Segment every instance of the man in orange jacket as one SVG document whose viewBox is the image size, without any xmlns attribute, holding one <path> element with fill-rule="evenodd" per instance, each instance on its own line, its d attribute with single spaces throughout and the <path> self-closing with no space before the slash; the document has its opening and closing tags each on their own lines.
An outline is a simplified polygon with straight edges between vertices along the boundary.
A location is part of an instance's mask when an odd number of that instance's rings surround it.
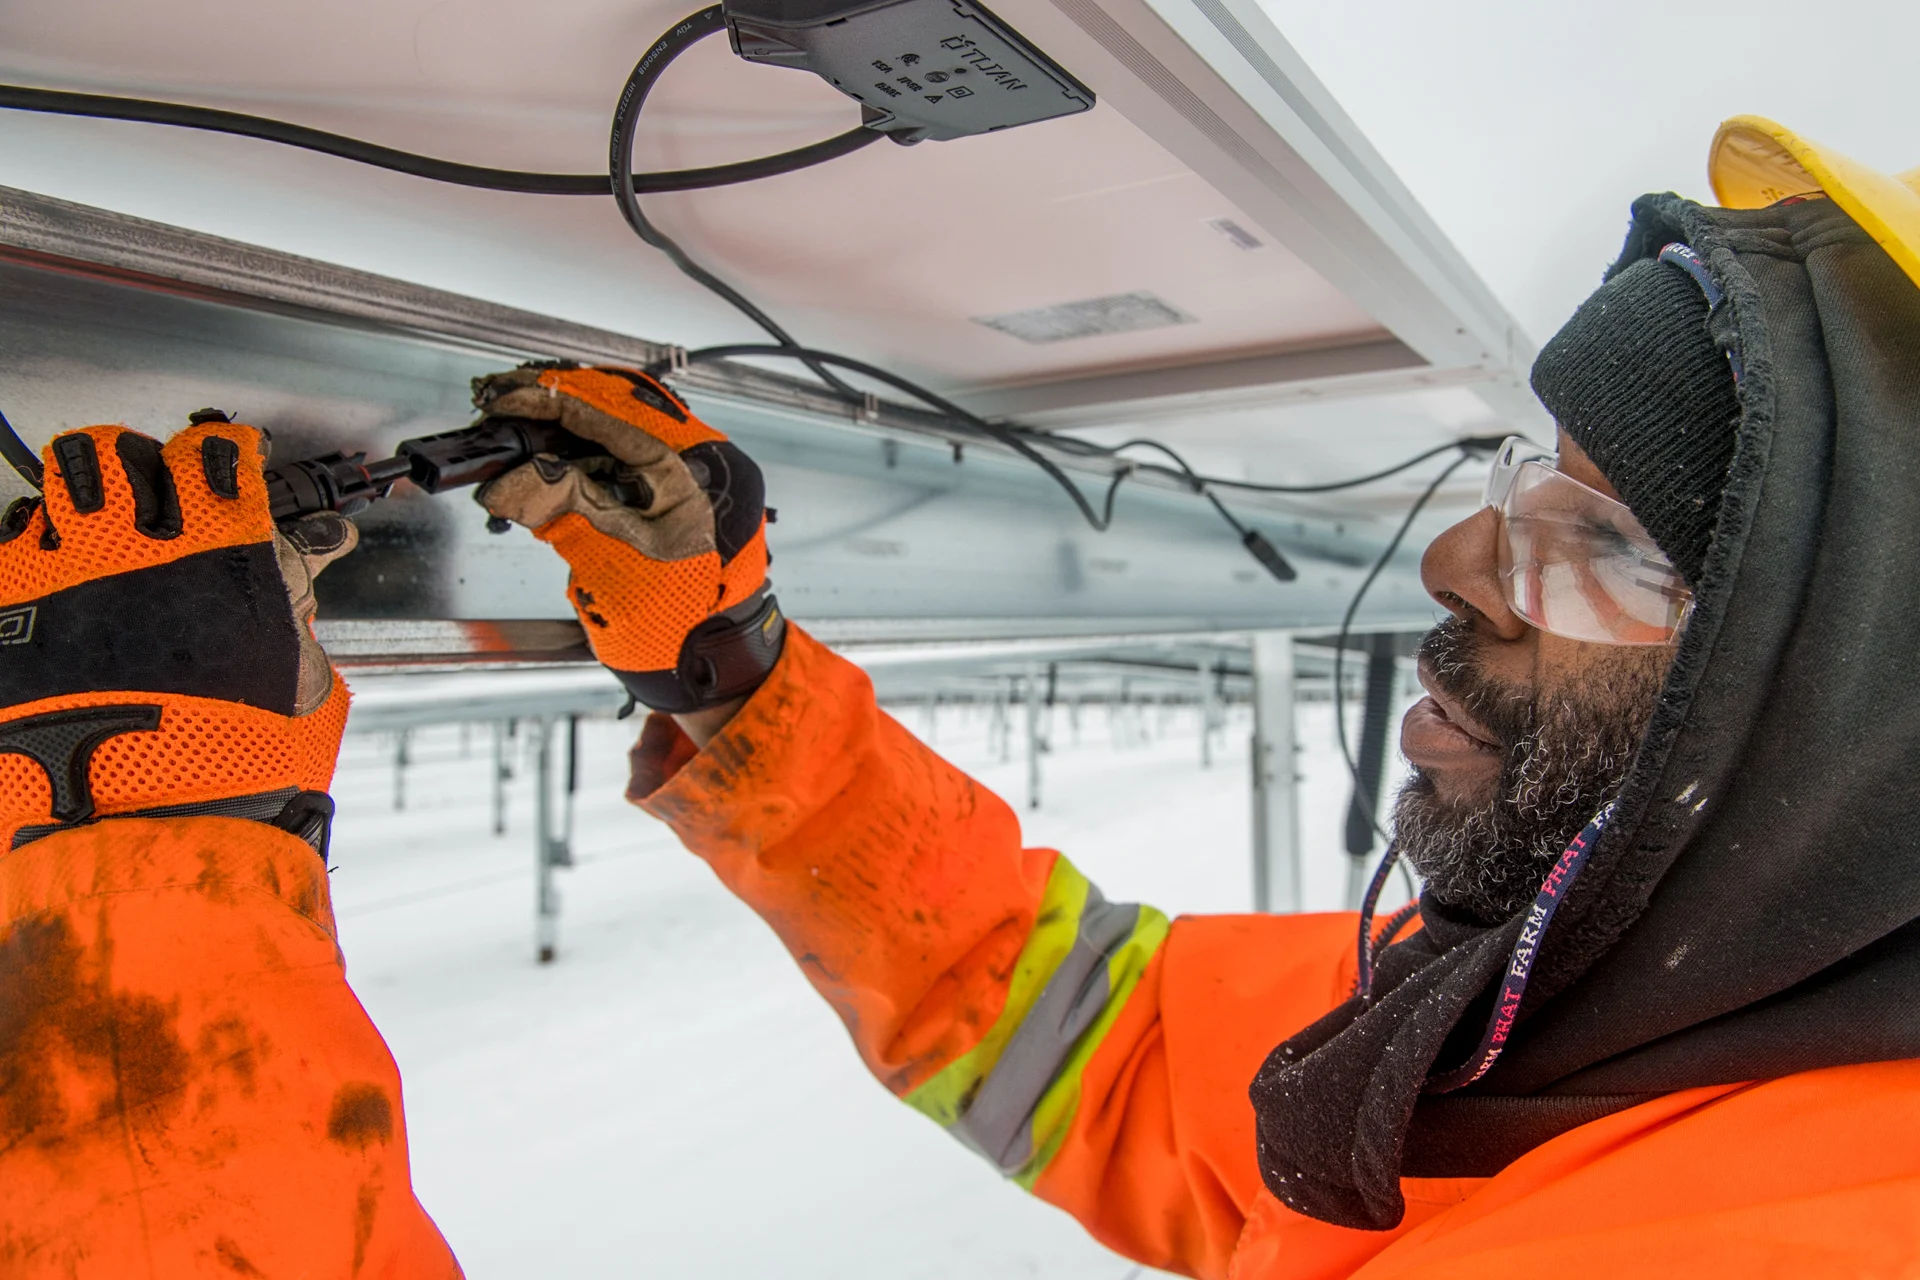
<svg viewBox="0 0 1920 1280">
<path fill-rule="evenodd" d="M 1396 806 L 1397 847 L 1424 875 L 1419 931 L 1352 915 L 1179 918 L 1108 901 L 1060 854 L 1022 847 L 1015 814 L 877 710 L 865 677 L 783 620 L 768 591 L 761 496 L 753 464 L 641 373 L 539 366 L 481 381 L 482 411 L 555 418 L 609 452 L 587 467 L 540 458 L 481 495 L 567 557 L 570 598 L 599 656 L 656 714 L 633 752 L 632 799 L 662 819 L 779 933 L 885 1086 L 1123 1254 L 1200 1277 L 1920 1274 L 1920 794 L 1911 777 L 1920 688 L 1910 654 L 1920 603 L 1920 195 L 1755 120 L 1717 140 L 1723 210 L 1649 196 L 1607 281 L 1540 356 L 1534 383 L 1561 426 L 1556 454 L 1513 444 L 1496 462 L 1485 508 L 1435 541 L 1422 574 L 1450 616 L 1422 646 L 1423 701 L 1402 730 L 1417 776 Z M 397 1075 L 342 979 L 325 893 L 325 797 L 345 696 L 305 631 L 312 573 L 350 541 L 339 525 L 272 529 L 249 428 L 208 420 L 160 447 L 114 427 L 61 436 L 50 448 L 45 504 L 15 508 L 0 547 L 0 839 L 0 1258 L 8 1275 L 455 1274 L 451 1257 L 409 1191 Z"/>
</svg>

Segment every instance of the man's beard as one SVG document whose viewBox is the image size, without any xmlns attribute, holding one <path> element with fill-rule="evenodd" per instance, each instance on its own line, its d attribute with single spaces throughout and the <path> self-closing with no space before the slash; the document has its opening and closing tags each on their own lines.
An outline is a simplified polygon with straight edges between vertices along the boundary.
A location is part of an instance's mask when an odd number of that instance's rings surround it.
<svg viewBox="0 0 1920 1280">
<path fill-rule="evenodd" d="M 1578 833 L 1620 790 L 1661 689 L 1672 651 L 1664 647 L 1620 647 L 1603 655 L 1567 687 L 1529 691 L 1509 689 L 1486 678 L 1475 658 L 1479 641 L 1468 621 L 1455 617 L 1442 622 L 1423 639 L 1420 650 L 1432 680 L 1502 744 L 1504 757 L 1496 795 L 1482 801 L 1442 799 L 1433 779 L 1417 768 L 1399 793 L 1394 808 L 1394 831 L 1402 853 L 1422 877 L 1430 897 L 1453 914 L 1487 925 L 1509 919 L 1533 900 L 1548 869 Z"/>
</svg>

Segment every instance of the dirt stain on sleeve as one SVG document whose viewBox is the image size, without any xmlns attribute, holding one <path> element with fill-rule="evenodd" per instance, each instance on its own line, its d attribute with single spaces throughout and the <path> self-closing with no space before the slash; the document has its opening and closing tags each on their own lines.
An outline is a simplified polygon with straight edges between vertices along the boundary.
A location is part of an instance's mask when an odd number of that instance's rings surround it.
<svg viewBox="0 0 1920 1280">
<path fill-rule="evenodd" d="M 264 1275 L 245 1255 L 235 1241 L 223 1235 L 216 1238 L 214 1249 L 216 1258 L 226 1269 L 240 1276 L 259 1277 Z"/>
<path fill-rule="evenodd" d="M 352 1265 L 352 1275 L 357 1276 L 364 1265 L 367 1247 L 371 1239 L 377 1215 L 381 1190 L 377 1182 L 361 1185 L 357 1194 L 354 1221 L 354 1245 Z"/>
<path fill-rule="evenodd" d="M 147 994 L 112 989 L 108 979 L 111 950 L 103 920 L 101 941 L 90 953 L 80 944 L 69 921 L 58 917 L 21 920 L 0 939 L 0 1150 L 26 1142 L 50 1147 L 68 1136 L 73 1119 L 67 1106 L 75 1076 L 95 1101 L 95 1118 L 118 1113 L 136 1117 L 136 1124 L 165 1121 L 186 1085 L 191 1059 L 177 1035 L 177 1010 Z"/>
<path fill-rule="evenodd" d="M 254 1095 L 260 1059 L 266 1050 L 265 1041 L 258 1039 L 252 1027 L 237 1014 L 229 1014 L 210 1021 L 202 1027 L 198 1039 L 198 1058 L 209 1068 L 209 1072 L 222 1071 L 231 1075 L 243 1097 L 250 1098 Z"/>
<path fill-rule="evenodd" d="M 330 1109 L 327 1131 L 330 1140 L 358 1152 L 377 1142 L 383 1144 L 391 1140 L 394 1128 L 392 1105 L 384 1089 L 370 1082 L 348 1082 L 336 1091 Z"/>
</svg>

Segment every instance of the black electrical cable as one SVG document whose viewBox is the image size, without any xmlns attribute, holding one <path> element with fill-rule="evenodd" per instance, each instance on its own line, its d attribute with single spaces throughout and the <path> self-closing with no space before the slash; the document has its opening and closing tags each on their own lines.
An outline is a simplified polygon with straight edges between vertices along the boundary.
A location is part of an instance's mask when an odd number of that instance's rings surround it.
<svg viewBox="0 0 1920 1280">
<path fill-rule="evenodd" d="M 763 357 L 814 360 L 839 367 L 886 384 L 918 400 L 956 422 L 1011 449 L 1039 466 L 1066 492 L 1095 531 L 1103 531 L 1110 525 L 1117 490 L 1132 472 L 1124 469 L 1116 473 L 1105 491 L 1102 509 L 1098 514 L 1079 487 L 1057 465 L 1029 443 L 1030 431 L 992 422 L 903 377 L 864 362 L 819 349 L 759 344 L 727 344 L 685 352 L 682 358 L 690 365 L 744 357 Z M 1278 555 L 1258 532 L 1243 524 L 1209 489 L 1222 480 L 1196 472 L 1180 453 L 1162 441 L 1138 437 L 1113 446 L 1098 446 L 1091 451 L 1109 457 L 1129 448 L 1153 448 L 1174 462 L 1179 471 L 1171 472 L 1208 501 L 1262 563 L 1284 581 L 1295 576 L 1290 567 L 1280 571 L 1253 544 L 1256 539 L 1278 560 Z M 1327 492 L 1360 486 L 1398 473 L 1442 453 L 1456 449 L 1461 456 L 1443 472 L 1434 487 L 1460 465 L 1493 444 L 1493 437 L 1469 437 L 1432 448 L 1387 469 L 1342 481 L 1303 487 L 1304 491 Z M 1343 640 L 1359 601 L 1386 563 L 1378 561 L 1362 584 L 1343 621 Z M 1405 535 L 1412 520 L 1432 497 L 1432 487 L 1417 502 L 1385 554 L 1389 559 Z M 661 363 L 649 371 L 657 376 L 668 371 L 669 364 Z M 1294 491 L 1287 486 L 1274 486 L 1276 492 Z M 1058 444 L 1065 438 L 1047 437 L 1048 443 Z"/>
<path fill-rule="evenodd" d="M 1245 491 L 1286 494 L 1311 494 L 1335 492 L 1364 486 L 1403 472 L 1434 457 L 1457 449 L 1469 454 L 1496 451 L 1505 440 L 1506 436 L 1478 436 L 1457 439 L 1431 448 L 1386 468 L 1356 477 L 1307 485 L 1270 484 L 1232 479 L 1198 473 L 1175 451 L 1161 441 L 1145 438 L 1135 438 L 1110 446 L 1101 445 L 1092 450 L 1104 456 L 1115 456 L 1128 449 L 1137 447 L 1152 448 L 1173 459 L 1178 468 L 1176 472 L 1146 464 L 1141 467 L 1182 478 L 1197 491 L 1203 492 L 1207 488 L 1231 488 Z M 1050 437 L 1057 442 L 1071 437 Z"/>
<path fill-rule="evenodd" d="M 629 181 L 639 120 L 646 98 L 659 77 L 678 56 L 700 40 L 726 29 L 722 5 L 714 4 L 687 17 L 661 37 L 636 64 L 625 85 L 614 115 L 610 136 L 609 169 L 613 194 L 626 221 L 643 241 L 664 253 L 683 273 L 735 307 L 789 351 L 800 351 L 799 343 L 788 332 L 747 297 L 693 260 L 675 241 L 647 220 Z M 814 356 L 801 356 L 802 362 L 821 380 L 850 401 L 859 401 L 859 393 L 828 370 L 827 363 Z"/>
<path fill-rule="evenodd" d="M 1151 447 L 1175 459 L 1178 470 L 1147 463 L 1135 464 L 1138 470 L 1148 470 L 1187 481 L 1191 487 L 1205 486 L 1259 493 L 1292 494 L 1317 494 L 1341 491 L 1364 486 L 1401 473 L 1427 460 L 1456 449 L 1489 454 L 1496 452 L 1509 436 L 1497 435 L 1463 437 L 1437 445 L 1380 470 L 1335 481 L 1295 485 L 1251 481 L 1198 473 L 1161 441 L 1137 437 L 1112 446 L 1067 435 L 1047 434 L 1048 442 L 1063 451 L 1089 456 L 1114 457 L 1133 447 Z"/>
<path fill-rule="evenodd" d="M 1024 432 L 987 420 L 904 378 L 864 362 L 817 349 L 755 344 L 731 344 L 686 352 L 685 359 L 690 364 L 747 356 L 791 358 L 838 366 L 883 383 L 919 400 L 947 418 L 1007 447 L 1041 468 L 1071 499 L 1093 530 L 1103 532 L 1110 527 L 1116 494 L 1130 472 L 1118 471 L 1107 486 L 1101 511 L 1097 513 L 1079 486 L 1051 459 L 1030 444 Z M 1244 547 L 1277 579 L 1288 582 L 1298 576 L 1295 570 L 1261 533 L 1244 525 L 1209 491 L 1175 449 L 1156 441 L 1139 441 L 1159 450 L 1179 464 L 1195 491 L 1204 496 L 1239 537 Z"/>
<path fill-rule="evenodd" d="M 1104 531 L 1110 523 L 1113 494 L 1123 476 L 1117 476 L 1108 490 L 1105 513 L 1098 513 L 1076 483 L 1053 461 L 1024 440 L 1021 433 L 981 417 L 900 376 L 861 361 L 823 350 L 792 345 L 750 344 L 730 344 L 688 351 L 684 357 L 689 365 L 739 357 L 786 358 L 835 366 L 886 384 L 926 404 L 939 413 L 1007 447 L 1038 466 L 1066 492 L 1089 524 L 1097 531 Z M 652 373 L 665 372 L 664 367 L 656 366 Z"/>
<path fill-rule="evenodd" d="M 1425 461 L 1454 449 L 1490 452 L 1497 449 L 1507 437 L 1503 436 L 1466 437 L 1436 446 L 1379 471 L 1338 481 L 1300 485 L 1271 484 L 1206 476 L 1206 483 L 1213 486 L 1255 492 L 1286 494 L 1313 494 L 1333 492 L 1359 487 L 1396 475 Z"/>
<path fill-rule="evenodd" d="M 39 491 L 43 489 L 43 468 L 39 457 L 21 438 L 4 415 L 0 412 L 0 455 L 34 490 Z"/>
<path fill-rule="evenodd" d="M 1336 734 L 1343 761 L 1363 802 L 1368 804 L 1374 828 L 1384 842 L 1391 846 L 1391 837 L 1380 824 L 1377 816 L 1378 799 L 1363 780 L 1349 743 L 1344 720 L 1343 661 L 1354 618 L 1368 590 L 1395 554 L 1421 512 L 1448 478 L 1475 455 L 1467 447 L 1460 447 L 1460 454 L 1432 480 L 1412 505 L 1394 534 L 1359 585 L 1345 610 L 1336 639 L 1333 668 L 1333 700 Z"/>
<path fill-rule="evenodd" d="M 1137 437 L 1109 449 L 1106 456 L 1117 456 L 1121 450 L 1137 447 L 1151 447 L 1172 460 L 1178 468 L 1178 476 L 1186 481 L 1193 490 L 1205 498 L 1238 536 L 1244 548 L 1279 581 L 1294 581 L 1298 575 L 1292 566 L 1265 536 L 1241 523 L 1212 491 L 1209 478 L 1198 474 L 1181 454 L 1161 441 Z M 1116 474 L 1107 492 L 1107 511 L 1110 516 L 1115 494 L 1121 483 L 1133 473 L 1132 466 Z"/>
<path fill-rule="evenodd" d="M 1160 441 L 1136 437 L 1106 451 L 1111 457 L 1128 448 L 1152 448 L 1173 461 L 1178 469 L 1178 475 L 1196 492 L 1207 498 L 1230 526 L 1244 538 L 1248 531 L 1217 498 L 1210 490 L 1209 480 L 1197 474 L 1184 457 L 1171 447 Z M 1119 482 L 1131 474 L 1130 470 L 1117 474 L 1113 487 L 1117 489 Z"/>
<path fill-rule="evenodd" d="M 469 187 L 530 194 L 604 196 L 612 193 L 610 174 L 564 174 L 498 169 L 427 157 L 304 126 L 231 111 L 143 99 L 70 92 L 0 84 L 0 108 L 166 125 L 230 134 L 297 147 L 404 174 Z M 631 174 L 632 187 L 645 193 L 709 188 L 757 180 L 809 167 L 843 156 L 879 140 L 883 135 L 860 126 L 834 137 L 787 152 L 743 162 L 686 170 Z"/>
<path fill-rule="evenodd" d="M 1132 467 L 1116 472 L 1105 493 L 1101 512 L 1097 516 L 1081 491 L 1059 468 L 1026 441 L 1039 433 L 990 421 L 909 380 L 865 363 L 819 349 L 750 344 L 727 344 L 683 353 L 688 365 L 740 357 L 810 358 L 838 365 L 896 388 L 957 422 L 1012 449 L 1041 466 L 1071 496 L 1091 526 L 1102 531 L 1110 524 L 1117 489 L 1134 472 Z M 1209 491 L 1215 487 L 1233 487 L 1254 491 L 1318 493 L 1355 488 L 1395 475 L 1442 453 L 1459 450 L 1461 463 L 1476 453 L 1495 447 L 1506 437 L 1469 437 L 1436 446 L 1384 469 L 1353 478 L 1307 486 L 1266 485 L 1199 474 L 1178 451 L 1161 441 L 1139 437 L 1111 446 L 1092 446 L 1069 437 L 1043 436 L 1050 445 L 1111 457 L 1131 448 L 1152 448 L 1173 461 L 1177 469 L 1150 467 L 1184 481 L 1191 490 L 1206 498 L 1243 540 L 1256 535 Z M 663 363 L 649 371 L 659 376 L 669 370 Z M 1151 464 L 1132 464 L 1144 470 Z"/>
</svg>

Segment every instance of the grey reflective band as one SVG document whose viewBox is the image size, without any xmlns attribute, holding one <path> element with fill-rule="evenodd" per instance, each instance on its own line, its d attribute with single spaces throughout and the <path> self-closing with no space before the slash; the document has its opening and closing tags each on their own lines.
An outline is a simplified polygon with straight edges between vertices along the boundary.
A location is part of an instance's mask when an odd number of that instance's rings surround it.
<svg viewBox="0 0 1920 1280">
<path fill-rule="evenodd" d="M 1008 1175 L 1018 1172 L 1033 1156 L 1033 1118 L 1039 1103 L 1060 1074 L 1077 1043 L 1101 1015 L 1112 996 L 1110 972 L 1113 955 L 1132 937 L 1142 909 L 1136 904 L 1109 904 L 1090 883 L 1074 943 L 951 1131 Z"/>
</svg>

